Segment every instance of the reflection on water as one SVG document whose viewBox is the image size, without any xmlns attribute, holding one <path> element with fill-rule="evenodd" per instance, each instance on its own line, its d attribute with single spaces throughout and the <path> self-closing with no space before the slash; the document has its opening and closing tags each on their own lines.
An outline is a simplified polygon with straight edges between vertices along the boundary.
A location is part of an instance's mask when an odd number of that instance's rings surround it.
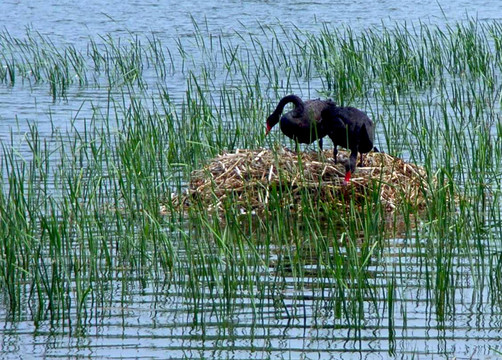
<svg viewBox="0 0 502 360">
<path fill-rule="evenodd" d="M 454 261 L 455 286 L 449 289 L 451 308 L 443 319 L 436 317 L 437 301 L 434 287 L 426 291 L 425 282 L 434 280 L 436 268 L 425 269 L 413 248 L 396 241 L 385 249 L 389 263 L 376 264 L 368 269 L 368 285 L 376 299 L 349 299 L 339 303 L 350 307 L 354 305 L 361 313 L 360 317 L 342 314 L 347 309 L 337 309 L 336 299 L 339 288 L 326 286 L 321 291 L 317 284 L 325 281 L 317 277 L 306 277 L 302 288 L 296 288 L 297 279 L 284 277 L 284 287 L 259 300 L 245 293 L 239 298 L 233 299 L 230 311 L 226 298 L 216 298 L 208 292 L 198 304 L 172 289 L 166 289 L 160 283 L 145 287 L 137 286 L 129 287 L 126 292 L 115 283 L 116 288 L 110 289 L 109 299 L 94 311 L 89 311 L 80 331 L 76 326 L 71 333 L 68 326 L 51 328 L 50 324 L 42 324 L 36 330 L 29 321 L 6 322 L 2 329 L 2 346 L 3 358 L 16 358 L 26 350 L 34 356 L 53 358 L 71 356 L 81 357 L 162 358 L 169 354 L 168 358 L 302 358 L 385 359 L 391 354 L 399 354 L 399 358 L 427 358 L 436 354 L 448 359 L 448 354 L 466 354 L 460 358 L 495 359 L 500 348 L 502 314 L 499 307 L 485 300 L 490 298 L 488 285 L 475 292 L 471 287 L 472 278 L 470 265 L 460 257 Z M 403 278 L 396 277 L 395 288 L 391 290 L 397 299 L 389 309 L 389 289 L 382 286 L 386 277 L 396 275 L 396 267 L 406 267 Z M 278 283 L 263 277 L 260 286 L 274 288 Z M 345 295 L 350 297 L 350 290 L 346 288 Z"/>
<path fill-rule="evenodd" d="M 472 283 L 484 279 L 472 273 L 486 268 L 481 263 L 477 271 L 465 255 L 452 258 L 452 283 L 448 290 L 447 308 L 443 317 L 437 307 L 442 306 L 440 291 L 426 284 L 437 281 L 438 271 L 435 259 L 425 254 L 425 248 L 406 244 L 414 240 L 392 239 L 383 247 L 384 256 L 378 256 L 366 270 L 366 291 L 362 296 L 352 289 L 350 278 L 342 289 L 330 278 L 319 277 L 327 269 L 314 262 L 306 267 L 302 279 L 291 276 L 289 266 L 276 258 L 269 269 L 261 269 L 253 292 L 236 291 L 237 297 L 225 298 L 224 294 L 201 288 L 197 299 L 176 290 L 183 282 L 168 287 L 157 281 L 147 284 L 140 278 L 129 278 L 125 284 L 113 280 L 103 299 L 94 299 L 84 317 L 78 320 L 73 310 L 61 326 L 52 327 L 50 323 L 42 323 L 36 328 L 30 320 L 6 321 L 1 330 L 3 359 L 16 358 L 27 350 L 33 356 L 49 358 L 72 357 L 166 358 L 226 358 L 270 358 L 274 359 L 309 358 L 385 359 L 395 354 L 402 359 L 439 357 L 450 358 L 452 354 L 464 354 L 456 358 L 477 359 L 496 359 L 501 348 L 502 324 L 501 304 L 490 302 L 491 285 L 473 288 Z M 6 313 L 2 310 L 0 316 L 5 319 Z M 117 273 L 111 279 L 124 276 Z"/>
<path fill-rule="evenodd" d="M 280 255 L 282 250 L 262 253 L 264 263 L 246 269 L 254 280 L 250 285 L 237 279 L 232 292 L 195 286 L 192 298 L 186 288 L 193 285 L 187 278 L 165 281 L 172 274 L 156 269 L 156 276 L 148 277 L 122 269 L 113 274 L 104 274 L 93 286 L 102 286 L 100 298 L 88 297 L 80 304 L 85 310 L 71 308 L 63 312 L 61 323 L 33 322 L 32 315 L 38 310 L 30 284 L 20 284 L 27 294 L 21 307 L 33 312 L 10 314 L 3 290 L 0 297 L 0 357 L 7 359 L 29 356 L 37 358 L 146 358 L 325 359 L 386 359 L 393 356 L 402 359 L 456 358 L 461 359 L 495 359 L 502 356 L 502 313 L 500 301 L 502 285 L 496 280 L 502 277 L 500 250 L 488 248 L 500 234 L 484 233 L 463 249 L 476 249 L 476 255 L 450 248 L 451 258 L 431 253 L 428 243 L 427 231 L 428 225 L 417 220 L 417 236 L 404 233 L 373 248 L 363 272 L 355 274 L 348 271 L 341 276 L 325 276 L 336 269 L 331 262 L 321 262 L 306 249 L 300 270 Z M 90 37 L 106 36 L 130 38 L 131 33 L 142 38 L 153 33 L 174 49 L 178 38 L 195 43 L 192 17 L 210 34 L 217 34 L 238 42 L 250 34 L 268 34 L 259 27 L 272 27 L 276 33 L 297 27 L 303 31 L 320 32 L 323 23 L 350 26 L 355 31 L 386 22 L 423 21 L 442 24 L 463 19 L 466 13 L 483 20 L 500 17 L 498 1 L 488 1 L 481 7 L 468 1 L 441 3 L 429 1 L 418 7 L 412 2 L 381 1 L 374 3 L 363 1 L 332 3 L 242 1 L 221 3 L 137 2 L 133 3 L 89 1 L 81 4 L 34 2 L 24 7 L 14 1 L 4 1 L 0 8 L 8 16 L 1 24 L 14 37 L 25 37 L 24 25 L 51 37 L 56 44 L 74 44 L 78 48 L 88 46 Z M 119 90 L 115 94 L 94 78 L 89 86 L 72 86 L 63 99 L 53 100 L 48 84 L 27 81 L 0 85 L 0 142 L 7 147 L 29 137 L 30 124 L 37 123 L 40 137 L 47 138 L 56 131 L 81 133 L 93 119 L 101 119 L 117 105 L 128 101 Z M 184 98 L 187 84 L 182 60 L 177 58 L 172 61 L 178 70 L 158 82 L 157 75 L 145 68 L 145 92 L 157 96 L 158 87 L 167 86 L 173 103 Z M 330 252 L 345 260 L 348 250 L 331 248 Z M 26 145 L 19 150 L 22 158 L 28 159 L 31 149 Z M 208 270 L 202 267 L 193 271 L 203 274 Z M 265 47 L 269 46 L 266 36 L 261 38 Z M 401 234 L 401 227 L 395 226 L 395 234 Z"/>
</svg>

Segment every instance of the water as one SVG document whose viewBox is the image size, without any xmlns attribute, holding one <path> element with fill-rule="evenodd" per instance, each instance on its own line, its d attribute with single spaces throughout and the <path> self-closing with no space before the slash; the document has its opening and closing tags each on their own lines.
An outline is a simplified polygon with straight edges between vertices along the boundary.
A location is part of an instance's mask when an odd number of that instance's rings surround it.
<svg viewBox="0 0 502 360">
<path fill-rule="evenodd" d="M 290 29 L 298 28 L 303 31 L 318 32 L 324 24 L 340 24 L 340 27 L 349 26 L 355 31 L 361 30 L 384 24 L 424 22 L 441 26 L 471 17 L 484 21 L 501 19 L 502 14 L 496 1 L 488 1 L 481 6 L 468 2 L 452 2 L 439 6 L 437 1 L 429 1 L 418 8 L 413 2 L 400 3 L 398 7 L 391 1 L 382 1 L 370 5 L 364 1 L 350 1 L 333 4 L 329 2 L 317 2 L 273 3 L 256 1 L 242 2 L 191 4 L 138 2 L 134 3 L 108 2 L 105 6 L 100 1 L 86 2 L 85 6 L 62 2 L 30 2 L 29 7 L 17 1 L 3 1 L 0 7 L 3 13 L 10 14 L 2 23 L 2 27 L 14 38 L 26 38 L 27 28 L 48 37 L 56 46 L 73 45 L 78 50 L 85 52 L 90 39 L 98 40 L 108 34 L 114 38 L 130 39 L 131 34 L 143 38 L 154 35 L 161 39 L 166 47 L 172 49 L 176 47 L 176 40 L 181 39 L 188 46 L 194 39 L 194 21 L 209 34 L 222 35 L 239 43 L 236 33 L 244 37 L 246 33 L 260 34 L 259 26 L 276 28 L 279 33 L 281 28 Z M 53 104 L 47 85 L 32 85 L 12 88 L 5 86 L 0 87 L 0 138 L 5 140 L 13 128 L 24 133 L 26 122 L 36 121 L 44 127 L 52 121 L 62 126 L 80 109 L 80 117 L 92 117 L 92 104 L 107 96 L 106 91 L 89 91 L 93 95 L 90 99 L 86 90 L 71 89 L 72 94 L 66 100 L 66 104 Z M 185 89 L 185 78 L 177 73 L 168 79 L 171 98 L 181 97 Z M 54 107 L 64 106 L 66 111 L 53 111 Z M 175 56 L 174 62 L 180 67 L 179 59 Z M 314 90 L 310 96 L 317 96 Z"/>
<path fill-rule="evenodd" d="M 455 254 L 451 292 L 444 295 L 425 283 L 436 281 L 437 264 L 422 253 L 425 247 L 416 247 L 406 242 L 403 237 L 389 240 L 383 262 L 368 269 L 368 282 L 376 291 L 377 303 L 362 302 L 363 312 L 369 315 L 355 325 L 342 316 L 333 316 L 335 306 L 324 299 L 334 297 L 329 286 L 321 290 L 315 285 L 319 280 L 316 270 L 305 269 L 304 288 L 297 289 L 294 276 L 284 278 L 285 287 L 259 304 L 252 304 L 251 296 L 244 291 L 235 301 L 231 312 L 224 319 L 226 300 L 215 298 L 194 306 L 189 296 L 178 288 L 164 289 L 162 279 L 144 284 L 140 274 L 132 274 L 130 281 L 122 281 L 123 273 L 107 274 L 111 280 L 101 299 L 87 300 L 89 310 L 85 319 L 77 319 L 77 311 L 71 308 L 60 325 L 44 321 L 36 326 L 28 311 L 12 318 L 1 293 L 0 318 L 0 357 L 7 359 L 28 358 L 133 358 L 334 359 L 385 359 L 393 357 L 400 359 L 498 359 L 502 350 L 501 310 L 491 298 L 500 285 L 486 284 L 474 287 L 472 281 L 487 278 L 476 273 L 494 269 L 497 248 L 476 267 L 472 266 L 468 254 Z M 134 2 L 112 1 L 63 2 L 31 1 L 27 5 L 17 1 L 3 1 L 0 6 L 3 15 L 2 26 L 12 37 L 25 38 L 27 27 L 50 38 L 57 47 L 71 44 L 85 53 L 90 40 L 106 37 L 130 39 L 132 35 L 144 40 L 153 34 L 175 50 L 177 38 L 189 45 L 194 42 L 194 22 L 200 25 L 204 33 L 221 35 L 228 41 L 240 43 L 247 33 L 261 35 L 260 26 L 290 30 L 296 28 L 317 34 L 325 23 L 351 27 L 355 32 L 385 24 L 424 22 L 441 26 L 474 17 L 482 21 L 500 21 L 502 10 L 498 1 L 485 1 L 482 5 L 467 1 L 445 3 L 401 1 L 285 2 L 237 1 L 192 3 L 143 1 Z M 13 86 L 0 84 L 0 141 L 7 146 L 13 138 L 24 158 L 30 156 L 29 147 L 23 142 L 31 124 L 36 123 L 43 138 L 50 138 L 54 128 L 69 132 L 82 130 L 98 109 L 104 113 L 109 95 L 107 88 L 92 80 L 89 87 L 71 86 L 64 98 L 52 99 L 48 85 L 18 82 Z M 169 93 L 175 104 L 180 103 L 186 89 L 185 73 L 178 71 L 162 81 L 146 70 L 147 93 L 155 95 L 158 81 L 169 88 Z M 407 269 L 394 290 L 394 309 L 387 308 L 388 291 L 385 279 L 402 267 Z M 449 298 L 444 318 L 436 316 L 442 295 Z M 266 288 L 274 286 L 274 279 L 264 276 L 260 284 Z M 476 243 L 473 239 L 472 248 L 489 247 L 488 242 Z M 182 60 L 174 58 L 176 69 L 182 68 Z M 117 90 L 111 94 L 120 102 L 121 92 Z M 26 297 L 23 304 L 28 309 L 32 298 Z M 392 325 L 387 315 L 390 310 L 394 315 Z M 267 38 L 262 37 L 262 43 L 268 47 Z M 275 269 L 268 269 L 268 276 L 275 273 Z"/>
</svg>

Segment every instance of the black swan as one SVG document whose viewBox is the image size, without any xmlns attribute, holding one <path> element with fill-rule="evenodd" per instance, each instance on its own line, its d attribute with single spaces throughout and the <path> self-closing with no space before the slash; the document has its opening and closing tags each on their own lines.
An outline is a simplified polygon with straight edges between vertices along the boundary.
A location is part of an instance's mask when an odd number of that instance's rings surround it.
<svg viewBox="0 0 502 360">
<path fill-rule="evenodd" d="M 322 149 L 322 138 L 328 134 L 327 130 L 322 119 L 322 112 L 331 106 L 335 106 L 334 102 L 330 100 L 323 101 L 319 99 L 303 101 L 297 95 L 289 95 L 282 98 L 273 113 L 266 120 L 267 128 L 266 135 L 280 121 L 280 128 L 285 135 L 299 143 L 310 144 L 318 139 L 320 148 Z M 294 103 L 294 109 L 286 113 L 281 117 L 284 107 L 289 103 Z"/>
<path fill-rule="evenodd" d="M 333 142 L 334 146 L 333 150 L 335 163 L 336 163 L 338 145 L 350 150 L 351 152 L 348 163 L 345 164 L 346 172 L 344 182 L 346 185 L 350 180 L 351 175 L 355 170 L 358 151 L 361 155 L 361 164 L 363 154 L 372 151 L 378 152 L 378 150 L 374 145 L 374 126 L 372 120 L 362 111 L 356 108 L 350 107 L 341 107 L 333 106 L 325 110 L 322 115 L 324 121 L 328 123 L 329 130 L 328 135 Z"/>
<path fill-rule="evenodd" d="M 281 130 L 285 135 L 298 142 L 308 144 L 318 140 L 322 150 L 322 138 L 326 135 L 330 137 L 334 144 L 333 154 L 335 163 L 337 162 L 337 146 L 341 146 L 350 150 L 351 154 L 345 166 L 346 170 L 344 184 L 348 183 L 356 167 L 357 153 L 366 153 L 372 150 L 379 151 L 373 146 L 374 134 L 374 126 L 372 120 L 362 111 L 352 107 L 338 107 L 332 100 L 310 100 L 303 102 L 297 95 L 289 95 L 281 99 L 275 110 L 267 119 L 267 134 L 279 121 Z M 296 108 L 280 117 L 286 104 L 292 102 Z"/>
</svg>

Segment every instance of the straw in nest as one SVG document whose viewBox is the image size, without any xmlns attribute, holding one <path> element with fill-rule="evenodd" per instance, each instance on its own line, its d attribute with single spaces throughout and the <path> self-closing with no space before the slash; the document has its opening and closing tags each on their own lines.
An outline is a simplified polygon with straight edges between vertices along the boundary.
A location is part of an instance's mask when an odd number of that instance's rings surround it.
<svg viewBox="0 0 502 360">
<path fill-rule="evenodd" d="M 349 185 L 342 185 L 345 173 L 344 163 L 348 158 L 348 152 L 340 151 L 338 157 L 338 164 L 334 164 L 330 151 L 297 153 L 284 148 L 280 148 L 274 151 L 267 149 L 245 150 L 239 149 L 232 153 L 224 153 L 213 159 L 201 169 L 192 172 L 187 192 L 175 200 L 181 205 L 190 206 L 198 200 L 209 209 L 223 210 L 225 202 L 229 201 L 243 209 L 258 211 L 266 210 L 274 189 L 280 188 L 286 205 L 292 206 L 299 203 L 302 192 L 307 191 L 315 195 L 318 200 L 330 206 L 345 206 L 348 196 L 355 197 L 358 202 L 362 202 L 377 192 L 379 200 L 387 211 L 391 212 L 404 203 L 418 209 L 425 205 L 425 197 L 428 191 L 425 179 L 425 170 L 421 167 L 384 153 L 370 153 L 364 155 L 362 163 L 357 168 Z"/>
</svg>

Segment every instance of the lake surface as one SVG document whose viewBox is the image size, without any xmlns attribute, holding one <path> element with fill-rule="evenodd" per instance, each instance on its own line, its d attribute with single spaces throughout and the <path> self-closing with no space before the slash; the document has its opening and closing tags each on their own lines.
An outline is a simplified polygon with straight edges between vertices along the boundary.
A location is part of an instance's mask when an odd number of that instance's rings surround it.
<svg viewBox="0 0 502 360">
<path fill-rule="evenodd" d="M 495 359 L 502 358 L 502 314 L 499 301 L 502 285 L 489 283 L 489 277 L 500 273 L 501 224 L 494 221 L 485 225 L 491 231 L 482 233 L 469 244 L 483 255 L 475 267 L 469 253 L 456 251 L 449 266 L 452 276 L 443 315 L 437 316 L 438 300 L 434 300 L 432 281 L 441 281 L 437 275 L 442 264 L 427 259 L 427 246 L 417 243 L 432 241 L 425 236 L 415 243 L 413 235 L 400 233 L 388 240 L 382 262 L 367 267 L 368 288 L 374 289 L 375 302 L 363 302 L 361 311 L 372 315 L 350 323 L 351 316 L 337 315 L 336 304 L 325 305 L 324 299 L 336 296 L 327 287 L 318 286 L 319 279 L 314 272 L 304 271 L 303 287 L 299 289 L 297 276 L 283 276 L 284 287 L 279 290 L 281 305 L 273 295 L 257 303 L 247 291 L 232 301 L 231 315 L 226 317 L 228 302 L 213 296 L 211 289 L 200 289 L 203 301 L 197 305 L 183 290 L 183 279 L 177 279 L 179 286 L 165 287 L 165 278 L 145 282 L 140 273 L 129 274 L 131 281 L 124 281 L 122 272 L 104 274 L 112 285 L 101 293 L 103 298 L 88 299 L 86 317 L 82 319 L 76 309 L 69 309 L 60 323 L 36 322 L 29 310 L 12 315 L 9 310 L 6 292 L 0 287 L 0 359 L 41 358 L 193 359 Z M 150 1 L 114 2 L 36 1 L 1 1 L 0 8 L 3 15 L 1 30 L 13 37 L 23 39 L 29 34 L 39 33 L 44 38 L 50 38 L 56 48 L 74 46 L 77 51 L 88 52 L 91 39 L 100 42 L 137 39 L 145 43 L 153 36 L 161 40 L 164 47 L 173 49 L 170 64 L 176 69 L 163 79 L 151 69 L 145 69 L 143 91 L 158 100 L 158 87 L 167 86 L 173 106 L 182 105 L 187 89 L 187 72 L 183 71 L 184 61 L 176 50 L 180 41 L 191 54 L 190 61 L 197 65 L 200 48 L 194 25 L 200 26 L 202 35 L 214 34 L 227 42 L 246 45 L 248 35 L 256 36 L 265 49 L 272 45 L 266 34 L 301 31 L 319 35 L 325 25 L 332 27 L 348 27 L 356 33 L 372 28 L 423 23 L 443 27 L 472 18 L 482 22 L 502 22 L 502 7 L 498 1 L 426 1 L 418 5 L 411 1 L 346 1 L 288 2 L 251 1 L 197 2 Z M 53 97 L 48 83 L 19 79 L 12 85 L 7 82 L 0 84 L 0 141 L 4 149 L 14 145 L 22 158 L 32 160 L 32 149 L 26 141 L 32 124 L 36 124 L 40 137 L 50 143 L 55 129 L 70 133 L 83 131 L 94 117 L 110 110 L 110 96 L 117 104 L 125 101 L 120 90 L 108 88 L 106 80 L 98 76 L 84 85 L 72 84 L 64 95 Z M 274 268 L 264 271 L 256 292 L 275 287 Z M 307 91 L 301 83 L 291 86 L 307 96 L 319 97 L 314 80 Z M 403 274 L 393 289 L 389 289 L 386 277 L 397 272 Z M 21 308 L 31 309 L 33 297 L 28 289 Z M 377 144 L 383 148 L 385 135 L 382 127 L 377 127 Z M 214 87 L 232 83 L 216 76 Z M 409 159 L 413 149 L 404 147 L 400 154 Z M 500 200 L 500 188 L 494 187 L 494 203 Z M 389 292 L 395 294 L 391 309 L 387 305 Z M 346 296 L 354 296 L 348 283 Z M 472 284 L 480 279 L 488 284 Z M 455 232 L 454 223 L 448 231 Z M 265 33 L 262 28 L 273 29 Z"/>
</svg>

